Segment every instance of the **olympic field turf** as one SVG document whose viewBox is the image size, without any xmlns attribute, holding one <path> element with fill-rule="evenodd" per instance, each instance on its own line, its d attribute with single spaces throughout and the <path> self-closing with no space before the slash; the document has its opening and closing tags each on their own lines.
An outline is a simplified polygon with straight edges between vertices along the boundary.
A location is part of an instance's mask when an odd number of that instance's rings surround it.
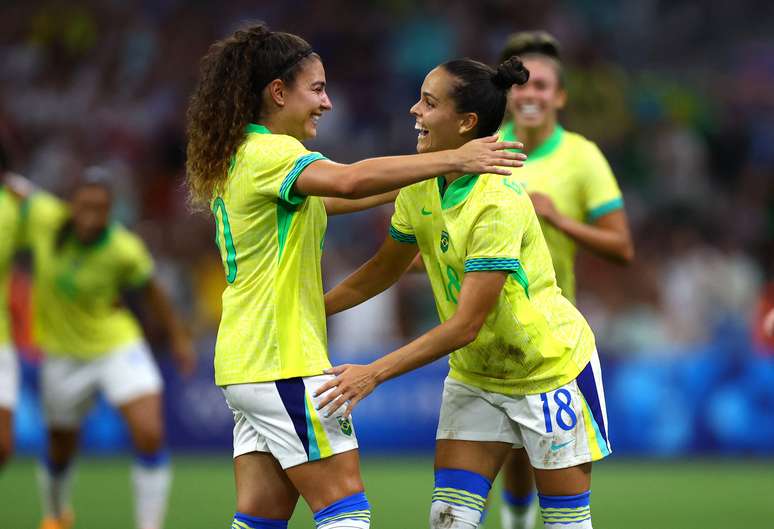
<svg viewBox="0 0 774 529">
<path fill-rule="evenodd" d="M 631 461 L 620 459 L 599 464 L 595 469 L 592 500 L 594 526 L 598 529 L 737 529 L 768 526 L 774 518 L 774 460 Z M 383 457 L 363 459 L 363 472 L 373 512 L 372 527 L 376 529 L 425 529 L 427 525 L 428 501 L 432 491 L 432 460 L 428 457 Z M 230 460 L 226 457 L 186 455 L 174 457 L 175 475 L 167 529 L 228 529 L 233 512 L 233 488 Z M 74 529 L 133 529 L 133 516 L 131 508 L 128 459 L 91 457 L 80 460 L 74 494 L 77 521 Z M 32 459 L 16 458 L 0 475 L 0 529 L 36 529 L 39 518 L 39 506 Z M 299 505 L 290 529 L 314 528 L 306 505 Z M 490 516 L 484 528 L 498 529 L 498 494 L 493 494 Z"/>
</svg>

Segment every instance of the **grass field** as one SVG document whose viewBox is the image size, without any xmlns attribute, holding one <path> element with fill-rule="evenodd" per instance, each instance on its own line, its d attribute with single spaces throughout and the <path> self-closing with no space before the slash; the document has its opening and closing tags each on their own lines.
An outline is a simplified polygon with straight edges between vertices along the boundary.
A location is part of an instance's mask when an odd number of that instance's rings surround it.
<svg viewBox="0 0 774 529">
<path fill-rule="evenodd" d="M 774 461 L 711 460 L 691 462 L 624 461 L 603 462 L 595 468 L 592 503 L 595 529 L 740 529 L 750 527 L 773 527 L 774 512 Z M 227 529 L 233 512 L 233 488 L 230 461 L 227 457 L 196 456 L 179 456 L 174 459 L 175 479 L 166 529 Z M 428 458 L 381 458 L 363 460 L 363 472 L 373 512 L 372 526 L 376 529 L 427 528 L 428 500 L 432 490 L 432 461 Z M 129 481 L 128 460 L 113 458 L 88 458 L 79 463 L 73 499 L 78 519 L 74 529 L 133 529 Z M 39 506 L 32 459 L 16 458 L 0 475 L 0 529 L 36 529 L 39 518 Z M 291 529 L 312 529 L 314 525 L 306 505 L 299 505 L 290 524 Z M 491 514 L 485 528 L 498 528 L 498 494 L 492 494 Z"/>
</svg>

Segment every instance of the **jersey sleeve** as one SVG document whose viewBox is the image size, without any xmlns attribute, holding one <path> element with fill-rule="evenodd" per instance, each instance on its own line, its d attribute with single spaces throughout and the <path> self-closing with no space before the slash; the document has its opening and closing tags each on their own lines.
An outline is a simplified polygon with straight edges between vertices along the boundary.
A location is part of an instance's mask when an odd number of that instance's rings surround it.
<svg viewBox="0 0 774 529">
<path fill-rule="evenodd" d="M 496 200 L 489 200 L 483 203 L 471 226 L 467 242 L 464 266 L 464 272 L 489 271 L 502 271 L 517 272 L 521 267 L 519 259 L 523 237 L 530 220 L 530 215 L 534 215 L 534 211 L 528 198 L 524 194 L 507 196 L 501 193 Z"/>
<path fill-rule="evenodd" d="M 395 211 L 392 217 L 389 232 L 390 236 L 395 240 L 402 243 L 413 244 L 417 244 L 414 227 L 411 223 L 409 214 L 411 201 L 410 194 L 411 192 L 409 188 L 402 188 L 395 202 Z"/>
<path fill-rule="evenodd" d="M 131 289 L 139 288 L 145 285 L 152 277 L 154 270 L 154 262 L 145 244 L 140 238 L 133 234 L 127 233 L 127 237 L 122 244 L 123 248 L 124 266 L 123 284 L 124 288 Z"/>
<path fill-rule="evenodd" d="M 592 223 L 601 217 L 616 210 L 623 208 L 623 199 L 620 189 L 609 164 L 600 150 L 595 144 L 589 143 L 588 151 L 586 155 L 586 166 L 582 188 L 583 190 L 585 215 L 588 222 Z"/>
<path fill-rule="evenodd" d="M 301 173 L 313 162 L 327 158 L 320 153 L 307 150 L 298 140 L 290 136 L 282 135 L 276 135 L 271 138 L 271 142 L 253 146 L 249 145 L 245 153 L 247 168 L 251 175 L 255 188 L 259 194 L 271 196 L 294 205 L 302 203 L 305 197 L 295 192 L 294 185 Z"/>
</svg>

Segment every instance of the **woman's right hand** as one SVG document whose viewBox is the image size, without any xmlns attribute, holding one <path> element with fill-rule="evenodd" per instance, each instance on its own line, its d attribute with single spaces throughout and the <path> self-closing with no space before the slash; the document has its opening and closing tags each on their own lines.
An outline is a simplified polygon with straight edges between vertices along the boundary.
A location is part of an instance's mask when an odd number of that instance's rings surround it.
<svg viewBox="0 0 774 529">
<path fill-rule="evenodd" d="M 470 141 L 464 145 L 452 151 L 459 171 L 468 174 L 477 174 L 488 173 L 504 175 L 510 175 L 509 167 L 522 167 L 527 157 L 524 153 L 515 153 L 508 149 L 523 149 L 523 144 L 518 142 L 498 141 L 498 136 L 493 136 L 481 138 Z"/>
</svg>

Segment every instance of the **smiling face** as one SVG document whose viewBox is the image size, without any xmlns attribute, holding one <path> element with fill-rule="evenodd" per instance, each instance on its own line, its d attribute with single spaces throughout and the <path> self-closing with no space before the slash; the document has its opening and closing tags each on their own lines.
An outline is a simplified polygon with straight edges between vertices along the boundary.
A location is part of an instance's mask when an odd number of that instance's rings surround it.
<svg viewBox="0 0 774 529">
<path fill-rule="evenodd" d="M 442 67 L 436 67 L 426 77 L 422 85 L 419 101 L 410 110 L 410 114 L 416 118 L 415 128 L 418 132 L 417 149 L 419 153 L 431 152 L 457 148 L 471 139 L 478 119 L 475 114 L 457 112 L 455 103 L 450 95 L 454 87 L 455 78 Z"/>
<path fill-rule="evenodd" d="M 324 68 L 320 60 L 315 57 L 310 57 L 304 61 L 292 85 L 282 85 L 282 96 L 284 105 L 282 109 L 282 120 L 286 133 L 300 140 L 304 140 L 316 137 L 317 133 L 317 126 L 319 119 L 324 112 L 332 109 L 332 104 L 326 92 L 326 81 Z"/>
<path fill-rule="evenodd" d="M 524 85 L 513 85 L 508 94 L 508 106 L 515 121 L 520 128 L 539 128 L 555 125 L 557 118 L 557 113 L 566 104 L 566 93 L 560 84 L 557 67 L 552 59 L 536 56 L 528 56 L 523 59 L 523 63 L 530 73 L 528 82 Z"/>
</svg>

